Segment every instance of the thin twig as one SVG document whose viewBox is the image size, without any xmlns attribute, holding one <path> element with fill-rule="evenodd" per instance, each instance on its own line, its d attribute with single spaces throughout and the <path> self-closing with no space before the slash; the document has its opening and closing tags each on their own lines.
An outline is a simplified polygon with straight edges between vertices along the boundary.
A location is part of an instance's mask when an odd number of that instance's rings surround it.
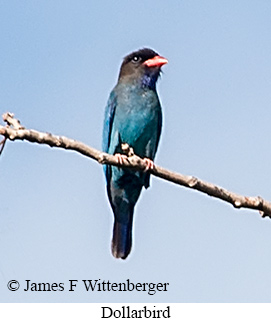
<svg viewBox="0 0 271 323">
<path fill-rule="evenodd" d="M 112 155 L 100 151 L 88 146 L 81 142 L 62 136 L 56 136 L 51 134 L 28 129 L 24 128 L 17 119 L 15 119 L 13 114 L 9 113 L 5 113 L 3 116 L 3 120 L 9 124 L 6 126 L 0 126 L 0 135 L 5 136 L 4 140 L 8 139 L 12 141 L 17 140 L 25 140 L 40 144 L 46 144 L 52 147 L 62 148 L 68 150 L 73 150 L 79 153 L 95 160 L 102 164 L 107 164 L 122 167 L 133 168 L 136 170 L 144 170 L 146 166 L 143 160 L 135 155 L 122 160 L 122 164 L 119 163 L 119 159 Z M 193 176 L 188 176 L 173 172 L 156 165 L 154 167 L 150 172 L 153 175 L 163 179 L 188 188 L 197 190 L 208 195 L 222 200 L 231 204 L 236 208 L 246 208 L 258 210 L 262 216 L 271 218 L 271 202 L 267 201 L 260 197 L 248 197 L 237 194 L 215 185 L 201 180 Z"/>
<path fill-rule="evenodd" d="M 7 139 L 5 136 L 4 138 L 0 143 L 0 157 L 2 153 L 6 143 Z"/>
</svg>

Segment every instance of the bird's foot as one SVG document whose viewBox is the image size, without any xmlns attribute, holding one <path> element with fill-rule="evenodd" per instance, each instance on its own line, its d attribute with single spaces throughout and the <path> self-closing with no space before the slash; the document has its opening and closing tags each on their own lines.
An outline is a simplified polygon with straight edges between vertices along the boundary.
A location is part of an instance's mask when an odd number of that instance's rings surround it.
<svg viewBox="0 0 271 323">
<path fill-rule="evenodd" d="M 122 165 L 126 162 L 128 161 L 128 157 L 125 155 L 118 153 L 114 155 L 118 163 L 118 164 Z"/>
<path fill-rule="evenodd" d="M 132 147 L 130 147 L 127 143 L 123 143 L 121 144 L 121 148 L 123 152 L 123 153 L 129 157 L 132 157 L 134 155 L 134 151 Z"/>
<path fill-rule="evenodd" d="M 146 169 L 145 167 L 144 172 L 146 172 L 150 170 L 153 170 L 154 168 L 154 162 L 151 160 L 147 158 L 144 158 L 143 161 L 146 166 Z"/>
</svg>

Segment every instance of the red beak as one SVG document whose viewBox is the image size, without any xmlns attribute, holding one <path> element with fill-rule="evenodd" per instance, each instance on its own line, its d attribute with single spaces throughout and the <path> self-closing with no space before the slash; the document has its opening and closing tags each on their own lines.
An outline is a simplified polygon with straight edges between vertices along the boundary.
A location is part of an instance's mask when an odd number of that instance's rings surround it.
<svg viewBox="0 0 271 323">
<path fill-rule="evenodd" d="M 168 60 L 166 58 L 156 55 L 158 56 L 152 57 L 154 58 L 149 59 L 142 64 L 145 65 L 149 67 L 160 67 L 168 63 Z"/>
</svg>

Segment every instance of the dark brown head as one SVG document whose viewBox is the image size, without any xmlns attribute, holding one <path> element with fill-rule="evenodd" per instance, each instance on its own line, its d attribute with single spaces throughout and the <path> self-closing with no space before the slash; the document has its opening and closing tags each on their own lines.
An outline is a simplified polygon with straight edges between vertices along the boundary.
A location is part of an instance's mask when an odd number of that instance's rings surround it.
<svg viewBox="0 0 271 323">
<path fill-rule="evenodd" d="M 121 66 L 119 77 L 119 82 L 138 83 L 144 87 L 155 88 L 155 85 L 161 70 L 161 67 L 168 62 L 167 59 L 161 56 L 153 50 L 147 48 L 143 48 L 130 54 L 125 57 Z"/>
</svg>

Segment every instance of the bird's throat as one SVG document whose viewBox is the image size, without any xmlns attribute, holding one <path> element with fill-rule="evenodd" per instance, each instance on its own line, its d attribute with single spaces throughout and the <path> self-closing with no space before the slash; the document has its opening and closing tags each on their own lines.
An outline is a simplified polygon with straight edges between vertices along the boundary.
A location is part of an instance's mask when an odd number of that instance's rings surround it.
<svg viewBox="0 0 271 323">
<path fill-rule="evenodd" d="M 159 76 L 159 73 L 147 73 L 145 74 L 144 74 L 141 80 L 141 86 L 144 88 L 148 88 L 154 90 L 156 89 L 156 83 Z"/>
</svg>

